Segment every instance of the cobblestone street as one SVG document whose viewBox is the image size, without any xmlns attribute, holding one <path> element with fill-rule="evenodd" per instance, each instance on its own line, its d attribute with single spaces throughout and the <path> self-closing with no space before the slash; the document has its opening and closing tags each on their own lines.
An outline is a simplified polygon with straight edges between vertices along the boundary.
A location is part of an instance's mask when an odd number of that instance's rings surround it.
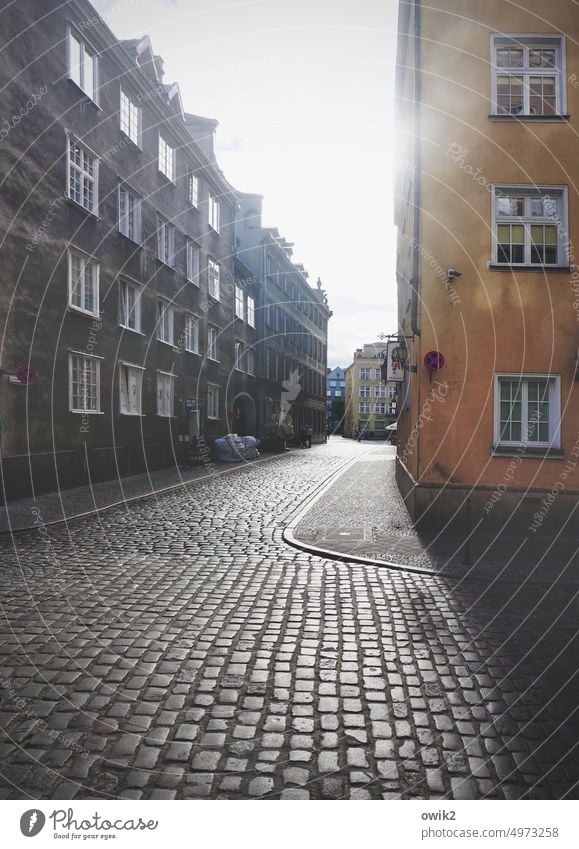
<svg viewBox="0 0 579 849">
<path fill-rule="evenodd" d="M 2 537 L 1 716 L 2 798 L 232 798 L 312 799 L 453 798 L 577 798 L 577 599 L 572 584 L 504 584 L 394 571 L 386 567 L 333 561 L 287 546 L 281 535 L 292 514 L 333 474 L 362 455 L 366 467 L 393 455 L 393 449 L 332 438 L 328 444 L 270 459 L 87 518 Z M 383 509 L 401 509 L 394 497 Z"/>
</svg>

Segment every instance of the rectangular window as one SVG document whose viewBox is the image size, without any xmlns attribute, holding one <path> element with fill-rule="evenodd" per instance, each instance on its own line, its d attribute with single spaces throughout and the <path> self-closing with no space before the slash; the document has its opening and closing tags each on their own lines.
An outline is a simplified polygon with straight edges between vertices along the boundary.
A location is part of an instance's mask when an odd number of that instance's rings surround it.
<svg viewBox="0 0 579 849">
<path fill-rule="evenodd" d="M 361 380 L 371 380 L 372 378 L 372 369 L 368 368 L 360 368 L 359 372 L 359 376 Z"/>
<path fill-rule="evenodd" d="M 197 208 L 199 204 L 199 178 L 190 171 L 187 176 L 187 198 L 190 204 Z"/>
<path fill-rule="evenodd" d="M 159 144 L 158 161 L 159 171 L 165 175 L 170 181 L 175 182 L 175 171 L 176 151 L 166 141 L 160 133 L 159 136 Z"/>
<path fill-rule="evenodd" d="M 141 331 L 141 287 L 125 280 L 120 280 L 120 324 L 124 327 L 139 332 Z"/>
<path fill-rule="evenodd" d="M 141 147 L 141 110 L 137 103 L 121 88 L 120 95 L 120 130 L 136 145 Z"/>
<path fill-rule="evenodd" d="M 385 398 L 386 396 L 386 387 L 384 386 L 376 386 L 374 391 L 375 393 L 375 397 L 378 398 Z"/>
<path fill-rule="evenodd" d="M 120 413 L 126 415 L 141 415 L 142 411 L 141 406 L 143 368 L 124 363 L 119 363 L 119 370 Z"/>
<path fill-rule="evenodd" d="M 172 417 L 174 406 L 174 382 L 175 376 L 162 372 L 157 372 L 157 415 L 164 417 Z"/>
<path fill-rule="evenodd" d="M 209 259 L 208 262 L 208 292 L 210 297 L 218 301 L 220 300 L 220 265 L 213 260 Z"/>
<path fill-rule="evenodd" d="M 244 318 L 244 292 L 242 288 L 238 286 L 235 286 L 235 316 L 243 320 Z"/>
<path fill-rule="evenodd" d="M 567 217 L 566 189 L 561 187 L 493 186 L 493 262 L 499 265 L 566 266 L 568 262 L 566 247 Z"/>
<path fill-rule="evenodd" d="M 157 306 L 157 339 L 170 345 L 174 345 L 174 309 L 170 302 L 164 299 L 158 299 Z"/>
<path fill-rule="evenodd" d="M 92 213 L 97 214 L 98 204 L 98 158 L 84 146 L 70 135 L 68 139 L 67 180 L 67 196 Z"/>
<path fill-rule="evenodd" d="M 99 316 L 99 263 L 85 255 L 69 249 L 68 256 L 68 300 L 69 306 L 95 316 Z"/>
<path fill-rule="evenodd" d="M 119 186 L 119 231 L 128 238 L 140 245 L 141 239 L 141 202 L 139 197 L 131 190 L 124 186 Z"/>
<path fill-rule="evenodd" d="M 248 295 L 246 300 L 247 316 L 246 320 L 249 326 L 255 329 L 255 303 L 254 298 Z"/>
<path fill-rule="evenodd" d="M 157 255 L 160 260 L 171 267 L 175 267 L 175 227 L 162 217 L 158 215 L 157 224 Z"/>
<path fill-rule="evenodd" d="M 199 320 L 197 316 L 187 314 L 185 324 L 185 347 L 187 351 L 197 354 L 199 353 Z"/>
<path fill-rule="evenodd" d="M 253 348 L 248 348 L 246 352 L 246 368 L 247 374 L 252 376 L 255 375 L 255 353 Z"/>
<path fill-rule="evenodd" d="M 199 286 L 200 254 L 200 249 L 196 244 L 189 240 L 187 242 L 187 250 L 186 261 L 187 267 L 186 271 L 188 280 L 198 286 Z"/>
<path fill-rule="evenodd" d="M 220 203 L 210 192 L 209 197 L 209 226 L 218 233 L 220 232 Z"/>
<path fill-rule="evenodd" d="M 367 402 L 360 402 L 359 405 L 359 413 L 363 413 L 367 414 L 371 413 L 371 404 Z"/>
<path fill-rule="evenodd" d="M 565 96 L 563 72 L 563 40 L 561 36 L 522 35 L 495 35 L 491 36 L 493 87 L 493 114 L 517 116 L 540 116 L 547 117 L 563 113 Z"/>
<path fill-rule="evenodd" d="M 219 352 L 218 329 L 212 326 L 208 326 L 208 344 L 207 357 L 213 360 L 218 361 L 219 357 Z"/>
<path fill-rule="evenodd" d="M 98 74 L 97 57 L 94 50 L 74 31 L 70 28 L 68 41 L 69 57 L 69 77 L 95 102 L 97 102 L 98 81 Z"/>
<path fill-rule="evenodd" d="M 372 387 L 363 385 L 359 387 L 359 396 L 362 398 L 367 398 L 371 397 L 371 388 Z"/>
<path fill-rule="evenodd" d="M 208 383 L 207 388 L 207 416 L 211 419 L 219 419 L 219 386 L 214 384 Z"/>
<path fill-rule="evenodd" d="M 243 371 L 243 344 L 239 341 L 235 341 L 234 346 L 234 368 L 239 371 Z"/>
<path fill-rule="evenodd" d="M 85 412 L 95 413 L 100 412 L 100 359 L 75 353 L 69 353 L 69 409 L 73 412 Z"/>
<path fill-rule="evenodd" d="M 379 415 L 381 415 L 385 414 L 385 404 L 382 402 L 377 402 L 375 405 L 375 413 Z"/>
<path fill-rule="evenodd" d="M 499 446 L 560 447 L 560 398 L 559 377 L 548 375 L 500 375 L 495 375 L 495 424 L 494 445 Z"/>
</svg>

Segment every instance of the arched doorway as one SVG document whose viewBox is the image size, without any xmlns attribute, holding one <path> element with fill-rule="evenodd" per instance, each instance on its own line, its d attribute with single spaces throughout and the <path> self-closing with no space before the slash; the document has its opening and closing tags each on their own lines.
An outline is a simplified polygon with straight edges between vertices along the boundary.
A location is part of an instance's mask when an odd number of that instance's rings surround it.
<svg viewBox="0 0 579 849">
<path fill-rule="evenodd" d="M 251 396 L 245 393 L 241 393 L 234 399 L 232 408 L 234 416 L 231 422 L 231 430 L 241 436 L 255 436 L 256 422 L 255 404 Z"/>
</svg>

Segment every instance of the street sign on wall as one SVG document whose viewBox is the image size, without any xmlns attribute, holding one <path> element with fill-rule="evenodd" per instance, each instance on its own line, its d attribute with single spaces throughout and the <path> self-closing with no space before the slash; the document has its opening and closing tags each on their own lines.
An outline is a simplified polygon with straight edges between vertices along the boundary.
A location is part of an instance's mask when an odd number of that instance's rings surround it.
<svg viewBox="0 0 579 849">
<path fill-rule="evenodd" d="M 391 381 L 402 382 L 404 379 L 404 371 L 402 361 L 398 355 L 398 351 L 401 343 L 397 341 L 390 341 L 387 343 L 386 358 L 386 380 Z"/>
</svg>

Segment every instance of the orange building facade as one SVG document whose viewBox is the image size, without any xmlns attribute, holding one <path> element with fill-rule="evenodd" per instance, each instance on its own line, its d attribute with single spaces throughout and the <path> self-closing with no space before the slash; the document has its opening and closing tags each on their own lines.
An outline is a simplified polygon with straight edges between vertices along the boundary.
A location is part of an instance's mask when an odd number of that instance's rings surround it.
<svg viewBox="0 0 579 849">
<path fill-rule="evenodd" d="M 572 0 L 546 4 L 541 0 L 527 0 L 524 7 L 498 0 L 411 0 L 400 4 L 397 63 L 398 175 L 396 187 L 397 267 L 400 335 L 406 346 L 405 380 L 399 395 L 397 478 L 411 515 L 420 526 L 437 526 L 462 517 L 468 499 L 476 523 L 512 523 L 536 533 L 558 527 L 577 528 L 579 484 L 579 192 L 579 16 Z"/>
</svg>

